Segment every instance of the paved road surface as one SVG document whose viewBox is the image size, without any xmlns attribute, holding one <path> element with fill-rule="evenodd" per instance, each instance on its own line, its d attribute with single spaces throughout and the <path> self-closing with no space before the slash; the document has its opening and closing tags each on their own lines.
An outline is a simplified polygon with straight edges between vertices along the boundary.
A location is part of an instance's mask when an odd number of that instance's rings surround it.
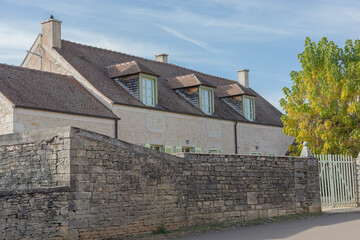
<svg viewBox="0 0 360 240">
<path fill-rule="evenodd" d="M 330 215 L 325 215 L 303 219 L 289 221 L 255 226 L 251 227 L 245 227 L 234 230 L 230 230 L 221 232 L 217 232 L 182 238 L 176 240 L 254 240 L 265 239 L 272 240 L 277 239 L 300 240 L 360 240 L 360 212 L 354 212 L 352 213 L 346 213 Z"/>
</svg>

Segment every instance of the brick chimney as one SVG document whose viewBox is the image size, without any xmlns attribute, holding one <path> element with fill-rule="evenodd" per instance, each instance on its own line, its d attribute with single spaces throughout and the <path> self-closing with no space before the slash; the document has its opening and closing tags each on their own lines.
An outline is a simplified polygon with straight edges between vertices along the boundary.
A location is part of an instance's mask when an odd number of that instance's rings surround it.
<svg viewBox="0 0 360 240">
<path fill-rule="evenodd" d="M 41 23 L 42 25 L 42 44 L 43 44 L 51 48 L 61 48 L 61 25 L 62 21 L 61 21 L 54 19 L 52 15 L 51 15 L 49 20 L 47 20 Z"/>
<path fill-rule="evenodd" d="M 156 61 L 161 62 L 168 63 L 168 54 L 163 53 L 161 54 L 156 55 Z"/>
<path fill-rule="evenodd" d="M 245 69 L 243 70 L 238 70 L 238 81 L 242 87 L 249 88 L 249 70 Z"/>
</svg>

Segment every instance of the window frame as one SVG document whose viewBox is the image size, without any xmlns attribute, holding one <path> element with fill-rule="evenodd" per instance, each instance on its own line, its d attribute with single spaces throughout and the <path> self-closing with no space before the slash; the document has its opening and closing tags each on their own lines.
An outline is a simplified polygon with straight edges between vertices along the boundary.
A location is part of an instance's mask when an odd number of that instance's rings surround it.
<svg viewBox="0 0 360 240">
<path fill-rule="evenodd" d="M 208 115 L 212 115 L 214 112 L 214 93 L 213 88 L 202 86 L 200 86 L 199 89 L 199 104 L 200 110 L 204 113 Z M 208 113 L 203 110 L 203 106 L 202 102 L 203 102 L 202 90 L 207 91 L 210 93 L 210 113 Z"/>
<path fill-rule="evenodd" d="M 243 113 L 245 118 L 250 121 L 255 121 L 255 98 L 253 97 L 247 96 L 243 96 Z M 251 118 L 248 118 L 246 112 L 247 114 L 246 109 L 246 100 L 249 100 L 252 105 L 252 109 L 253 109 L 251 114 Z"/>
<path fill-rule="evenodd" d="M 165 151 L 164 145 L 156 144 L 150 144 L 150 149 L 162 152 L 166 152 Z M 157 149 L 155 148 L 159 148 L 159 150 Z"/>
<path fill-rule="evenodd" d="M 182 153 L 195 153 L 195 148 L 193 147 L 186 146 L 182 146 Z M 186 149 L 190 150 L 187 152 L 184 150 Z"/>
<path fill-rule="evenodd" d="M 158 77 L 147 74 L 141 73 L 139 75 L 139 98 L 142 103 L 147 106 L 156 106 L 158 103 L 157 84 L 157 78 Z M 154 85 L 153 90 L 153 105 L 145 103 L 143 97 L 143 79 L 150 80 L 152 81 Z"/>
</svg>

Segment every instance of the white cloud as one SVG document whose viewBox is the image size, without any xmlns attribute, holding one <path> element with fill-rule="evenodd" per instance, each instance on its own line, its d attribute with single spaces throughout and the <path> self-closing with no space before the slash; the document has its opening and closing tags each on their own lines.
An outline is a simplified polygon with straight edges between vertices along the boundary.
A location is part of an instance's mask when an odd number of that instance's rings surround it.
<svg viewBox="0 0 360 240">
<path fill-rule="evenodd" d="M 167 32 L 179 38 L 184 40 L 195 44 L 199 46 L 204 49 L 211 51 L 212 51 L 211 47 L 207 44 L 203 42 L 196 40 L 186 36 L 179 32 L 175 30 L 165 26 L 159 24 L 160 27 Z"/>
<path fill-rule="evenodd" d="M 13 24 L 5 23 L 1 21 L 0 24 L 0 47 L 6 49 L 23 49 L 24 51 L 30 48 L 32 44 L 35 40 L 37 35 L 37 33 L 32 31 L 27 30 L 16 24 Z"/>
</svg>

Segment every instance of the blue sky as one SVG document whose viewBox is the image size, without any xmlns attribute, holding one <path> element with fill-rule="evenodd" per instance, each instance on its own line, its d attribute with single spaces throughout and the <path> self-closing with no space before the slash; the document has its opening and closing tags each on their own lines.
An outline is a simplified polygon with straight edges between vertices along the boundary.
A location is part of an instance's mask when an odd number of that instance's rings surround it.
<svg viewBox="0 0 360 240">
<path fill-rule="evenodd" d="M 131 1 L 89 0 L 72 1 L 16 0 L 0 0 L 0 63 L 19 65 L 41 29 L 40 22 L 48 19 L 52 13 L 56 19 L 62 20 L 62 35 L 64 39 L 153 59 L 155 54 L 164 52 L 169 54 L 169 62 L 211 74 L 235 80 L 237 79 L 237 70 L 250 69 L 250 86 L 278 108 L 280 109 L 278 101 L 283 96 L 282 87 L 291 85 L 289 75 L 291 71 L 301 69 L 296 56 L 303 51 L 305 38 L 309 36 L 312 41 L 319 41 L 323 35 L 342 47 L 346 39 L 358 39 L 360 34 L 360 1 L 332 0 L 313 1 L 259 0 L 200 0 L 182 1 L 176 0 L 158 1 L 154 0 L 150 1 L 135 0 Z"/>
</svg>

